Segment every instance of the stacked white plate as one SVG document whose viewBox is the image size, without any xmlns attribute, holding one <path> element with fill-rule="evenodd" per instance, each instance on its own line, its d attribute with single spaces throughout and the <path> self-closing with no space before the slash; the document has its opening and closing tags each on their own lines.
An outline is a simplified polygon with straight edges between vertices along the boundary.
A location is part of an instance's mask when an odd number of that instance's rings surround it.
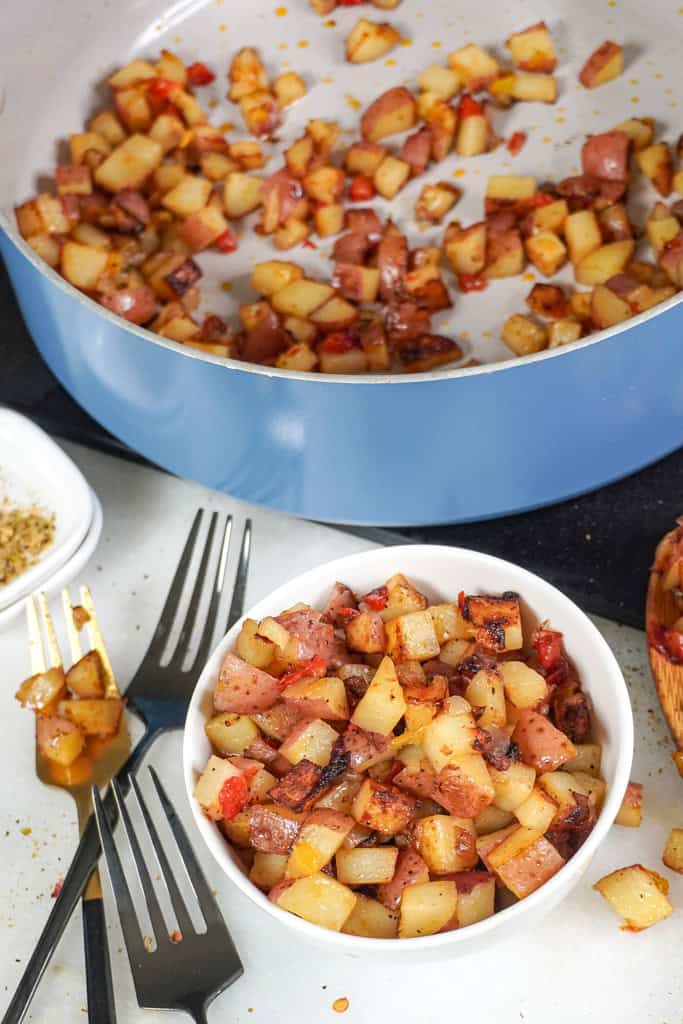
<svg viewBox="0 0 683 1024">
<path fill-rule="evenodd" d="M 37 506 L 55 517 L 55 534 L 53 542 L 41 554 L 35 564 L 10 583 L 0 587 L 0 627 L 22 611 L 24 597 L 35 591 L 51 593 L 65 586 L 79 574 L 91 557 L 100 537 L 102 526 L 102 509 L 98 499 L 75 464 L 43 431 L 26 418 L 8 409 L 0 408 L 0 503 L 6 499 L 16 507 Z"/>
</svg>

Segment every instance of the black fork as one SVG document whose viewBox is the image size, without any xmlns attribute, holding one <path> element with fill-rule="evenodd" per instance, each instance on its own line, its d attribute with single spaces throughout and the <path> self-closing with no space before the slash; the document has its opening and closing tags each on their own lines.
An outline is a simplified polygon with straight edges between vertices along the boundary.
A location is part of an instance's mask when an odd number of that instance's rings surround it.
<svg viewBox="0 0 683 1024">
<path fill-rule="evenodd" d="M 179 638 L 168 661 L 163 661 L 188 578 L 203 521 L 207 513 L 200 508 L 193 522 L 154 635 L 140 666 L 125 693 L 129 708 L 139 715 L 145 726 L 144 734 L 117 775 L 120 789 L 124 794 L 128 791 L 130 774 L 136 770 L 156 738 L 163 732 L 183 726 L 191 693 L 212 647 L 223 600 L 225 577 L 233 528 L 232 516 L 228 516 L 220 533 L 222 537 L 213 579 L 208 609 L 195 654 L 189 665 L 185 665 L 210 565 L 219 516 L 217 512 L 211 513 L 199 565 Z M 76 906 L 87 881 L 97 863 L 101 850 L 95 819 L 91 816 L 84 830 L 59 894 L 3 1019 L 3 1024 L 18 1024 L 23 1018 L 47 965 Z M 242 615 L 251 547 L 251 521 L 247 519 L 244 526 L 238 565 L 227 621 L 221 631 L 222 636 Z M 105 806 L 112 821 L 116 819 L 117 807 L 110 789 L 105 799 Z"/>
<path fill-rule="evenodd" d="M 93 800 L 98 828 L 126 946 L 139 1005 L 144 1008 L 185 1010 L 199 1024 L 206 1024 L 206 1009 L 209 1002 L 243 973 L 243 967 L 235 946 L 183 827 L 154 769 L 150 767 L 152 779 L 203 917 L 205 929 L 200 932 L 195 929 L 152 817 L 135 778 L 131 777 L 130 781 L 159 865 L 161 882 L 165 888 L 179 926 L 177 932 L 169 933 L 140 843 L 140 839 L 129 814 L 121 788 L 115 780 L 112 785 L 117 808 L 129 844 L 151 922 L 155 947 L 146 944 L 113 832 L 112 823 L 97 789 L 93 786 Z"/>
</svg>

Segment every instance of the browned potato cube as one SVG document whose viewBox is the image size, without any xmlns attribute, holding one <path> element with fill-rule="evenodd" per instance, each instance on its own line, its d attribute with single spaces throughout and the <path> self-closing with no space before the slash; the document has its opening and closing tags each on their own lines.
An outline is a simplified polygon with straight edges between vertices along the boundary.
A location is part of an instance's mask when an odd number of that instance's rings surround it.
<svg viewBox="0 0 683 1024">
<path fill-rule="evenodd" d="M 16 699 L 25 707 L 37 711 L 43 711 L 52 705 L 63 696 L 65 687 L 65 676 L 62 668 L 51 668 L 44 672 L 36 674 L 30 677 L 23 682 L 16 693 Z"/>
<path fill-rule="evenodd" d="M 385 624 L 386 632 L 387 651 L 390 656 L 399 661 L 411 660 L 426 661 L 439 656 L 440 647 L 436 634 L 432 618 L 428 610 L 410 613 L 391 620 Z"/>
<path fill-rule="evenodd" d="M 369 177 L 373 176 L 387 154 L 387 148 L 379 143 L 369 142 L 358 142 L 351 145 L 346 152 L 345 161 L 345 167 L 350 174 L 358 174 Z"/>
<path fill-rule="evenodd" d="M 268 84 L 267 74 L 264 66 L 260 59 L 257 51 L 249 47 L 243 47 L 234 57 L 231 63 L 228 75 L 230 83 L 229 97 L 234 103 L 251 93 L 267 88 Z"/>
<path fill-rule="evenodd" d="M 683 874 L 683 829 L 677 829 L 675 828 L 670 831 L 665 849 L 663 855 L 663 861 L 666 866 L 679 874 Z"/>
<path fill-rule="evenodd" d="M 570 739 L 552 724 L 546 717 L 527 707 L 520 713 L 512 737 L 519 747 L 523 761 L 539 773 L 552 772 L 573 759 L 576 755 L 576 749 Z"/>
<path fill-rule="evenodd" d="M 371 142 L 376 142 L 388 136 L 403 132 L 413 127 L 416 119 L 416 105 L 415 100 L 411 93 L 403 87 L 396 87 L 389 90 L 376 99 L 366 110 L 361 119 L 361 129 L 364 140 Z"/>
<path fill-rule="evenodd" d="M 410 164 L 389 154 L 383 160 L 375 172 L 373 179 L 374 186 L 379 194 L 386 198 L 391 199 L 397 194 L 408 180 L 411 172 Z"/>
<path fill-rule="evenodd" d="M 454 69 L 438 65 L 431 65 L 420 75 L 419 82 L 420 92 L 432 93 L 441 99 L 447 101 L 453 98 L 460 90 L 462 86 L 459 74 Z"/>
<path fill-rule="evenodd" d="M 549 277 L 554 275 L 564 264 L 567 258 L 567 250 L 561 239 L 553 231 L 541 231 L 527 238 L 525 242 L 525 251 L 529 259 L 543 275 Z"/>
<path fill-rule="evenodd" d="M 381 884 L 390 882 L 394 876 L 399 849 L 394 846 L 378 846 L 366 848 L 338 849 L 335 859 L 337 879 L 344 884 L 355 886 Z"/>
<path fill-rule="evenodd" d="M 377 900 L 365 896 L 359 893 L 355 906 L 342 929 L 343 934 L 355 935 L 369 938 L 392 939 L 397 938 L 398 920 L 398 913 L 386 907 Z"/>
<path fill-rule="evenodd" d="M 307 91 L 305 82 L 300 75 L 292 71 L 284 73 L 277 77 L 273 83 L 273 90 L 281 110 L 305 96 Z"/>
<path fill-rule="evenodd" d="M 327 204 L 335 203 L 342 197 L 345 183 L 345 176 L 343 171 L 335 167 L 323 165 L 308 173 L 304 176 L 302 184 L 305 191 L 309 197 L 317 202 Z"/>
<path fill-rule="evenodd" d="M 564 225 L 565 236 L 571 261 L 575 266 L 587 255 L 602 246 L 602 236 L 599 223 L 594 212 L 590 210 L 581 210 L 567 216 Z"/>
<path fill-rule="evenodd" d="M 345 211 L 343 205 L 339 203 L 332 203 L 315 208 L 314 217 L 315 230 L 320 237 L 325 238 L 340 234 L 344 227 L 344 219 Z"/>
<path fill-rule="evenodd" d="M 603 284 L 624 271 L 634 252 L 635 244 L 631 239 L 606 244 L 585 256 L 575 268 L 576 282 L 586 285 L 594 285 Z"/>
<path fill-rule="evenodd" d="M 405 713 L 406 705 L 402 688 L 398 680 L 394 664 L 390 657 L 383 657 L 367 689 L 355 709 L 351 720 L 357 726 L 365 731 L 388 736 Z"/>
<path fill-rule="evenodd" d="M 654 123 L 653 118 L 630 118 L 616 126 L 613 131 L 622 131 L 627 135 L 633 144 L 634 151 L 638 151 L 647 147 L 652 143 L 654 135 Z"/>
<path fill-rule="evenodd" d="M 400 34 L 389 22 L 375 23 L 361 17 L 346 39 L 346 60 L 351 63 L 360 63 L 374 61 L 392 50 L 400 40 Z"/>
<path fill-rule="evenodd" d="M 226 178 L 223 197 L 226 211 L 230 218 L 239 218 L 257 209 L 262 204 L 262 193 L 263 179 L 259 177 L 240 172 L 231 172 Z"/>
<path fill-rule="evenodd" d="M 485 223 L 478 223 L 467 228 L 463 228 L 456 221 L 447 228 L 444 239 L 444 248 L 446 256 L 455 274 L 478 275 L 484 268 L 486 260 L 486 237 L 487 231 Z"/>
<path fill-rule="evenodd" d="M 74 723 L 60 716 L 52 716 L 42 715 L 37 717 L 36 726 L 36 742 L 39 753 L 52 762 L 65 767 L 73 763 L 83 750 L 85 745 L 83 733 Z"/>
<path fill-rule="evenodd" d="M 440 223 L 444 217 L 460 199 L 462 194 L 460 189 L 445 182 L 440 182 L 434 185 L 425 185 L 422 190 L 415 206 L 415 218 L 418 223 L 435 224 Z"/>
<path fill-rule="evenodd" d="M 489 856 L 489 861 L 495 873 L 504 886 L 520 900 L 536 890 L 564 866 L 565 861 L 550 842 L 536 831 L 519 826 L 517 830 L 500 844 L 496 846 Z"/>
<path fill-rule="evenodd" d="M 142 185 L 147 177 L 160 165 L 163 155 L 163 148 L 156 140 L 140 134 L 133 134 L 113 150 L 95 170 L 94 175 L 96 183 L 106 191 L 117 192 L 127 188 L 137 189 Z"/>
<path fill-rule="evenodd" d="M 353 802 L 352 815 L 360 824 L 386 835 L 392 835 L 406 827 L 414 816 L 416 805 L 415 799 L 399 790 L 396 786 L 383 784 L 371 778 L 366 778 Z"/>
<path fill-rule="evenodd" d="M 636 160 L 641 170 L 650 180 L 661 196 L 668 197 L 672 191 L 673 171 L 673 160 L 670 148 L 666 142 L 659 142 L 636 152 Z"/>
<path fill-rule="evenodd" d="M 545 23 L 541 21 L 533 26 L 511 35 L 505 44 L 509 47 L 514 65 L 523 70 L 535 72 L 551 72 L 556 68 L 557 59 L 551 36 Z"/>
<path fill-rule="evenodd" d="M 104 670 L 99 652 L 95 650 L 91 650 L 72 666 L 66 675 L 66 685 L 73 694 L 80 698 L 103 698 L 105 693 L 105 682 Z"/>
<path fill-rule="evenodd" d="M 582 336 L 583 330 L 581 322 L 573 318 L 569 317 L 553 322 L 549 327 L 549 333 L 548 348 L 553 348 L 576 341 Z"/>
<path fill-rule="evenodd" d="M 625 921 L 622 929 L 637 932 L 649 927 L 671 915 L 673 908 L 667 896 L 669 887 L 667 880 L 655 872 L 637 864 L 613 872 L 599 880 L 594 887 Z"/>
<path fill-rule="evenodd" d="M 629 319 L 633 314 L 630 304 L 612 291 L 605 285 L 596 285 L 592 292 L 591 307 L 591 318 L 596 328 L 601 329 L 608 328 Z"/>
<path fill-rule="evenodd" d="M 75 723 L 85 736 L 113 736 L 118 730 L 123 710 L 123 701 L 117 698 L 97 699 L 89 699 L 63 700 L 58 704 L 58 714 L 68 720 Z"/>
<path fill-rule="evenodd" d="M 579 79 L 586 88 L 595 88 L 621 75 L 623 68 L 623 47 L 609 40 L 602 43 L 591 55 L 586 62 L 579 75 Z"/>
<path fill-rule="evenodd" d="M 448 54 L 449 66 L 455 71 L 463 82 L 467 89 L 475 91 L 485 86 L 500 74 L 500 66 L 498 61 L 476 44 L 469 44 Z"/>
<path fill-rule="evenodd" d="M 642 820 L 642 810 L 643 788 L 642 784 L 630 781 L 628 785 L 619 811 L 615 819 L 615 823 L 623 826 L 632 827 L 639 827 Z"/>
<path fill-rule="evenodd" d="M 355 893 L 323 872 L 304 878 L 299 878 L 290 884 L 286 881 L 272 889 L 269 898 L 278 906 L 314 924 L 336 931 L 340 931 L 354 908 L 357 898 Z"/>
</svg>

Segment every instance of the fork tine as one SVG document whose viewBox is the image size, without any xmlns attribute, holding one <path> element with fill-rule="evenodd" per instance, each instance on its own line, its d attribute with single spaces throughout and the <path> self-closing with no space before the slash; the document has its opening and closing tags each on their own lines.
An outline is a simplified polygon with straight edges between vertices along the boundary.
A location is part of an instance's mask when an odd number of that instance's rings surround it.
<svg viewBox="0 0 683 1024">
<path fill-rule="evenodd" d="M 155 631 L 143 660 L 159 658 L 163 653 L 164 647 L 174 621 L 182 595 L 185 581 L 191 561 L 197 536 L 203 516 L 204 510 L 200 508 L 196 513 L 183 550 Z"/>
<path fill-rule="evenodd" d="M 150 917 L 153 931 L 156 939 L 157 948 L 170 941 L 168 928 L 164 919 L 145 860 L 144 856 L 121 791 L 115 778 L 111 783 L 119 814 L 129 841 L 134 861 Z"/>
<path fill-rule="evenodd" d="M 181 666 L 185 658 L 197 615 L 199 605 L 204 588 L 204 584 L 210 557 L 213 546 L 213 539 L 218 518 L 218 513 L 214 511 L 211 515 L 200 563 L 185 617 L 170 664 L 177 668 Z"/>
<path fill-rule="evenodd" d="M 93 806 L 101 844 L 115 896 L 121 926 L 129 957 L 132 963 L 141 963 L 146 952 L 139 923 L 121 861 L 114 839 L 110 821 L 96 786 L 92 786 Z"/>
<path fill-rule="evenodd" d="M 62 662 L 61 655 L 50 611 L 44 593 L 40 592 L 37 596 L 38 604 L 43 622 L 48 650 L 49 661 L 51 667 L 62 667 Z"/>
<path fill-rule="evenodd" d="M 130 782 L 145 823 L 161 869 L 161 876 L 167 888 L 173 909 L 175 913 L 181 933 L 184 936 L 194 929 L 184 901 L 178 887 L 158 833 L 150 814 L 135 776 L 131 774 Z"/>
<path fill-rule="evenodd" d="M 72 664 L 78 661 L 82 656 L 82 647 L 78 630 L 76 628 L 73 615 L 73 608 L 68 588 L 64 588 L 61 593 L 63 610 L 70 650 Z"/>
<path fill-rule="evenodd" d="M 207 926 L 218 924 L 221 928 L 225 927 L 221 914 L 183 826 L 160 781 L 154 768 L 150 764 L 149 771 L 162 806 L 173 834 Z"/>
<path fill-rule="evenodd" d="M 203 630 L 192 667 L 203 666 L 211 649 L 217 617 L 223 592 L 232 532 L 233 519 L 232 515 L 228 515 L 225 524 L 219 559 L 217 564 L 212 595 Z"/>
<path fill-rule="evenodd" d="M 34 599 L 32 594 L 25 599 L 25 607 L 27 619 L 27 624 L 29 636 L 29 651 L 32 674 L 46 672 L 47 666 L 43 650 L 42 637 Z"/>
<path fill-rule="evenodd" d="M 119 697 L 119 691 L 116 679 L 103 638 L 91 593 L 87 585 L 81 585 L 80 590 L 80 597 L 82 605 L 89 617 L 86 626 L 91 649 L 96 650 L 100 656 L 105 676 L 106 690 L 106 698 Z"/>
<path fill-rule="evenodd" d="M 233 594 L 228 616 L 225 632 L 227 632 L 243 614 L 251 546 L 251 536 L 252 524 L 251 519 L 247 518 L 244 526 L 238 566 Z"/>
</svg>

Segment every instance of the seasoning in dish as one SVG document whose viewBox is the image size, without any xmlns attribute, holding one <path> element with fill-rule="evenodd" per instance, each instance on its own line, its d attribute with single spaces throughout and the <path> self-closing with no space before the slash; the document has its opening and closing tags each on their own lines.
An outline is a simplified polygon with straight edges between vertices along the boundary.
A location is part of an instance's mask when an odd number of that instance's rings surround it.
<svg viewBox="0 0 683 1024">
<path fill-rule="evenodd" d="M 15 507 L 6 500 L 0 506 L 0 587 L 8 584 L 22 574 L 35 563 L 42 552 L 53 542 L 55 530 L 54 516 L 37 507 Z"/>
</svg>

